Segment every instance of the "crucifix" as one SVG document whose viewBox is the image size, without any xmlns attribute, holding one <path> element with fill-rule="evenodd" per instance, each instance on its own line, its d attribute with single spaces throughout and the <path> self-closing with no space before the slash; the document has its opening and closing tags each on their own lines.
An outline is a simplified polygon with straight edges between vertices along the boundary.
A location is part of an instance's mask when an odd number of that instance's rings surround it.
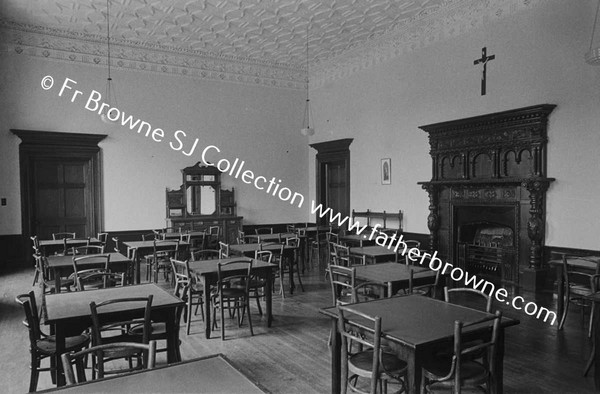
<svg viewBox="0 0 600 394">
<path fill-rule="evenodd" d="M 485 95 L 486 93 L 486 78 L 487 62 L 491 60 L 495 59 L 495 55 L 493 55 L 487 56 L 487 48 L 483 46 L 482 51 L 482 56 L 481 58 L 474 61 L 474 65 L 483 64 L 483 67 L 481 79 L 481 95 Z"/>
</svg>

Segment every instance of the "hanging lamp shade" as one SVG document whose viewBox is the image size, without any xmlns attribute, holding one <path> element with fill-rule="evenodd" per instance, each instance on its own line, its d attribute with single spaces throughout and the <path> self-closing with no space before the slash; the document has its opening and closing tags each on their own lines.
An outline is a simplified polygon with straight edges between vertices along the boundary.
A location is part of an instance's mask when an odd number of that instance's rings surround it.
<svg viewBox="0 0 600 394">
<path fill-rule="evenodd" d="M 104 102 L 108 105 L 108 109 L 102 111 L 100 115 L 102 121 L 107 124 L 112 124 L 116 119 L 111 119 L 109 115 L 110 108 L 116 108 L 117 104 L 115 88 L 112 82 L 111 73 L 111 57 L 110 34 L 110 0 L 107 0 L 107 14 L 106 18 L 107 24 L 107 80 L 105 92 Z"/>
<path fill-rule="evenodd" d="M 306 104 L 304 116 L 303 126 L 301 130 L 301 134 L 305 136 L 311 136 L 315 134 L 315 129 L 310 127 L 310 122 L 311 112 L 309 94 L 309 23 L 307 23 L 306 46 Z"/>
<path fill-rule="evenodd" d="M 596 11 L 592 33 L 590 41 L 590 46 L 588 51 L 585 55 L 585 60 L 587 64 L 599 66 L 600 64 L 600 37 L 596 37 L 596 33 L 598 20 L 598 16 L 600 8 L 600 0 L 598 0 L 598 3 Z"/>
</svg>

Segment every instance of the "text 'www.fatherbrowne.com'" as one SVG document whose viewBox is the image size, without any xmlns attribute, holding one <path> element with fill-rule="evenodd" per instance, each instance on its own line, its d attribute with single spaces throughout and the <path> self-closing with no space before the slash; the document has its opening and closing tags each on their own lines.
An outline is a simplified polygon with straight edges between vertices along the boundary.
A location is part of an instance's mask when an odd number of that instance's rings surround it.
<svg viewBox="0 0 600 394">
<path fill-rule="evenodd" d="M 464 282 L 465 286 L 471 287 L 484 293 L 500 302 L 511 306 L 516 310 L 522 310 L 529 316 L 533 316 L 545 322 L 549 320 L 551 325 L 555 324 L 557 317 L 556 313 L 538 305 L 534 302 L 525 303 L 525 299 L 520 296 L 510 298 L 507 289 L 500 287 L 496 288 L 495 284 L 471 274 L 459 267 L 454 267 L 452 263 L 442 261 L 437 255 L 437 250 L 431 254 L 423 251 L 418 248 L 409 248 L 404 241 L 402 234 L 388 234 L 379 230 L 381 224 L 376 224 L 366 232 L 368 225 L 361 226 L 359 222 L 347 216 L 343 217 L 339 212 L 335 214 L 330 208 L 324 209 L 321 204 L 317 205 L 313 202 L 311 214 L 316 214 L 321 218 L 326 218 L 331 224 L 335 224 L 340 227 L 347 225 L 349 231 L 361 235 L 367 240 L 374 240 L 377 245 L 384 247 L 408 259 L 416 264 L 423 265 L 427 264 L 429 269 L 433 271 L 440 271 L 440 275 L 447 275 L 455 282 Z"/>
</svg>

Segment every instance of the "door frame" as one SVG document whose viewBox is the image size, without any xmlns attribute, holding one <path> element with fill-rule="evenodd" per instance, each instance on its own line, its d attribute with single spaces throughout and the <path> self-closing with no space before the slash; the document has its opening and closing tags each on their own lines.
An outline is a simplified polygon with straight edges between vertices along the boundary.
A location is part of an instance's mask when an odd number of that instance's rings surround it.
<svg viewBox="0 0 600 394">
<path fill-rule="evenodd" d="M 350 156 L 349 145 L 353 142 L 353 138 L 342 139 L 327 141 L 309 145 L 317 151 L 315 168 L 316 182 L 316 200 L 317 204 L 326 204 L 327 202 L 323 193 L 322 183 L 326 178 L 326 173 L 322 170 L 328 163 L 343 161 L 346 169 L 346 175 L 345 179 L 346 187 L 345 203 L 349 211 L 345 213 L 341 211 L 342 216 L 350 214 Z M 317 218 L 317 224 L 321 224 L 324 218 Z"/>
<path fill-rule="evenodd" d="M 99 232 L 103 227 L 103 223 L 102 174 L 101 151 L 98 143 L 108 136 L 104 134 L 90 134 L 11 129 L 12 133 L 18 136 L 22 141 L 19 145 L 19 153 L 21 197 L 22 235 L 28 237 L 32 236 L 32 225 L 33 203 L 31 196 L 33 169 L 33 162 L 38 159 L 83 159 L 89 162 L 91 178 L 90 187 L 92 200 L 91 204 L 92 210 L 89 217 L 92 234 Z"/>
</svg>

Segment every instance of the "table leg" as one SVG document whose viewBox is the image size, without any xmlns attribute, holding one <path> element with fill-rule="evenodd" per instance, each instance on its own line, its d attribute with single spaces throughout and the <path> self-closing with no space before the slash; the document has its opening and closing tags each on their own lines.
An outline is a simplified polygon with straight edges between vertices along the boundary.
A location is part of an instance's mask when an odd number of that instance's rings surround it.
<svg viewBox="0 0 600 394">
<path fill-rule="evenodd" d="M 558 264 L 556 267 L 556 271 L 557 293 L 557 315 L 561 320 L 564 307 L 564 280 L 562 270 L 562 264 Z"/>
<path fill-rule="evenodd" d="M 54 270 L 55 287 L 55 291 L 56 293 L 60 293 L 61 291 L 61 275 L 60 270 Z"/>
<path fill-rule="evenodd" d="M 208 340 L 210 338 L 211 330 L 211 310 L 210 287 L 210 281 L 207 280 L 206 276 L 202 275 L 201 280 L 203 287 L 203 293 L 204 301 L 203 305 L 205 316 L 205 336 Z M 190 318 L 190 316 L 187 317 Z M 189 315 L 189 310 L 188 313 Z"/>
<path fill-rule="evenodd" d="M 181 355 L 179 345 L 179 321 L 176 319 L 177 315 L 177 309 L 184 306 L 179 306 L 170 310 L 169 310 L 167 314 L 166 329 L 168 333 L 172 333 L 167 337 L 167 362 L 172 363 L 181 361 Z"/>
<path fill-rule="evenodd" d="M 331 388 L 332 386 L 331 393 L 337 394 L 341 392 L 341 338 L 339 333 L 337 330 L 337 319 L 333 318 L 331 320 L 331 367 L 332 375 Z"/>
<path fill-rule="evenodd" d="M 57 386 L 63 386 L 66 384 L 62 366 L 61 356 L 65 351 L 65 336 L 66 338 L 65 328 L 60 324 L 54 324 L 54 333 L 56 342 L 56 352 L 54 356 L 54 363 L 56 368 L 54 372 L 55 374 L 55 379 Z"/>
<path fill-rule="evenodd" d="M 288 264 L 289 278 L 290 294 L 294 294 L 293 293 L 295 289 L 294 272 L 294 264 L 295 252 L 293 257 L 288 255 L 286 256 L 281 256 L 281 258 L 286 258 Z"/>
<path fill-rule="evenodd" d="M 266 273 L 265 298 L 266 307 L 267 325 L 269 327 L 271 327 L 273 319 L 272 312 L 272 270 L 267 268 Z"/>
</svg>

